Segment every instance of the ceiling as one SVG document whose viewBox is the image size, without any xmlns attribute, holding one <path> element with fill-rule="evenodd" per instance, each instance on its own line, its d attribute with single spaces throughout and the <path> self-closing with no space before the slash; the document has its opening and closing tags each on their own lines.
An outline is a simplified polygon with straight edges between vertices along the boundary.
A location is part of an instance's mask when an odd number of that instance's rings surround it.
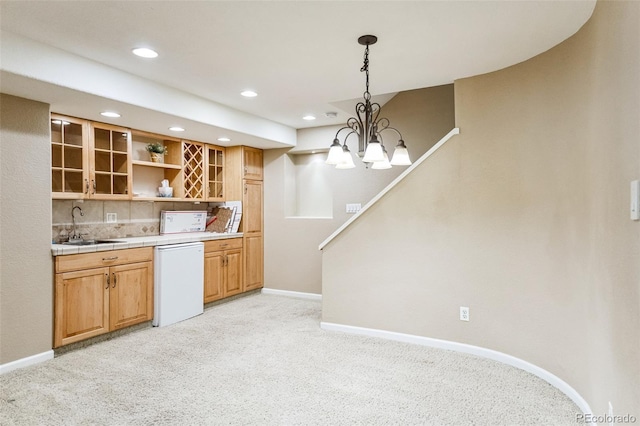
<svg viewBox="0 0 640 426">
<path fill-rule="evenodd" d="M 2 36 L 1 91 L 50 103 L 53 111 L 71 114 L 82 104 L 83 117 L 93 119 L 94 110 L 116 107 L 123 116 L 115 122 L 130 126 L 149 123 L 145 130 L 167 133 L 167 127 L 178 123 L 197 131 L 197 140 L 212 139 L 224 132 L 260 148 L 295 145 L 295 129 L 343 123 L 349 117 L 352 106 L 364 92 L 364 76 L 361 70 L 364 48 L 356 42 L 361 34 L 375 34 L 379 39 L 370 52 L 370 92 L 387 100 L 397 92 L 451 83 L 457 79 L 494 71 L 520 62 L 545 51 L 574 34 L 590 18 L 596 0 L 570 1 L 59 1 L 1 1 L 0 8 Z M 126 93 L 114 84 L 105 84 L 93 90 L 88 80 L 93 75 L 112 77 L 126 87 Z M 141 59 L 131 54 L 132 47 L 151 47 L 160 54 L 157 59 Z M 63 72 L 43 78 L 48 69 L 91 70 L 67 79 Z M 195 111 L 213 109 L 205 118 L 188 112 L 187 100 Z M 248 99 L 239 95 L 245 88 L 257 91 L 258 97 Z M 318 118 L 310 122 L 301 118 L 309 113 Z M 330 110 L 339 113 L 335 119 L 324 116 Z M 162 94 L 162 102 L 155 101 L 151 93 Z M 226 115 L 235 119 L 235 124 L 225 124 Z M 243 128 L 242 122 L 253 123 L 251 131 Z"/>
</svg>

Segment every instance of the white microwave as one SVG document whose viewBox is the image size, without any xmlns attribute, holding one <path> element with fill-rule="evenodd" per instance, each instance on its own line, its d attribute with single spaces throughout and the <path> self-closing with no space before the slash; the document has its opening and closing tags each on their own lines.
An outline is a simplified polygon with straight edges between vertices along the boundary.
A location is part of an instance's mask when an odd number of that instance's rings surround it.
<svg viewBox="0 0 640 426">
<path fill-rule="evenodd" d="M 160 235 L 181 233 L 202 232 L 204 231 L 206 227 L 207 211 L 162 211 L 160 218 Z"/>
</svg>

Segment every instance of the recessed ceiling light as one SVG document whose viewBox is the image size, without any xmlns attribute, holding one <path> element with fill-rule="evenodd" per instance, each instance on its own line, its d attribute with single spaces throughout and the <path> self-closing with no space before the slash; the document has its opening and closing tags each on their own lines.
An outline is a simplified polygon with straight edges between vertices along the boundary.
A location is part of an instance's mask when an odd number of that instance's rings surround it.
<svg viewBox="0 0 640 426">
<path fill-rule="evenodd" d="M 246 90 L 242 92 L 241 91 L 241 95 L 245 97 L 256 97 L 257 95 L 258 94 L 254 91 L 250 90 Z"/>
<path fill-rule="evenodd" d="M 329 111 L 331 112 L 326 112 L 325 115 L 326 117 L 331 118 L 336 118 L 337 116 L 337 112 L 335 112 Z"/>
<path fill-rule="evenodd" d="M 311 121 L 316 119 L 316 117 L 312 115 L 305 115 L 303 118 L 304 120 Z"/>
<path fill-rule="evenodd" d="M 221 142 L 230 142 L 231 140 L 230 138 L 226 137 L 219 137 L 217 140 Z"/>
<path fill-rule="evenodd" d="M 151 49 L 147 48 L 134 48 L 133 50 L 132 48 L 133 55 L 134 54 L 140 57 L 147 58 L 155 58 L 159 55 L 158 54 L 157 52 Z"/>
<path fill-rule="evenodd" d="M 177 126 L 173 126 L 169 128 L 169 130 L 177 132 L 181 132 L 185 131 L 185 129 L 181 127 Z"/>
<path fill-rule="evenodd" d="M 113 118 L 118 118 L 122 116 L 118 113 L 111 111 L 106 111 L 99 113 L 103 116 Z"/>
</svg>

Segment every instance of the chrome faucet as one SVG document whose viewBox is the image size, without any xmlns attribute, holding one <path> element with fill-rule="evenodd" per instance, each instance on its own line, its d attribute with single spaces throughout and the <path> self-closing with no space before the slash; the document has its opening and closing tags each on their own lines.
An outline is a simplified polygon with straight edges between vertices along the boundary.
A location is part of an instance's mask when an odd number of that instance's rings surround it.
<svg viewBox="0 0 640 426">
<path fill-rule="evenodd" d="M 70 237 L 70 241 L 73 240 L 77 240 L 81 239 L 81 237 L 77 232 L 76 228 L 75 215 L 75 210 L 78 209 L 80 213 L 80 216 L 84 216 L 84 214 L 82 210 L 79 206 L 74 206 L 71 213 L 72 219 L 72 233 Z"/>
</svg>

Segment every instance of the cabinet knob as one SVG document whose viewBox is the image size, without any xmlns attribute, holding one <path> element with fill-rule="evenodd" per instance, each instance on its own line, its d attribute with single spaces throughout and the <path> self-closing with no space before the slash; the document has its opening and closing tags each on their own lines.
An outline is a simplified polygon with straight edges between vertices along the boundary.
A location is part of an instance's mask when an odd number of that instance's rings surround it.
<svg viewBox="0 0 640 426">
<path fill-rule="evenodd" d="M 113 275 L 113 283 L 112 288 L 115 288 L 117 284 L 117 277 L 115 273 Z"/>
<path fill-rule="evenodd" d="M 108 289 L 110 285 L 110 279 L 109 274 L 105 274 L 106 278 L 106 285 L 105 289 Z"/>
<path fill-rule="evenodd" d="M 85 194 L 88 194 L 89 192 L 89 180 L 87 179 L 85 179 Z"/>
<path fill-rule="evenodd" d="M 96 194 L 96 182 L 93 178 L 92 181 L 92 194 Z"/>
<path fill-rule="evenodd" d="M 108 261 L 117 260 L 118 258 L 118 256 L 114 256 L 110 257 L 102 258 L 103 261 Z"/>
</svg>

